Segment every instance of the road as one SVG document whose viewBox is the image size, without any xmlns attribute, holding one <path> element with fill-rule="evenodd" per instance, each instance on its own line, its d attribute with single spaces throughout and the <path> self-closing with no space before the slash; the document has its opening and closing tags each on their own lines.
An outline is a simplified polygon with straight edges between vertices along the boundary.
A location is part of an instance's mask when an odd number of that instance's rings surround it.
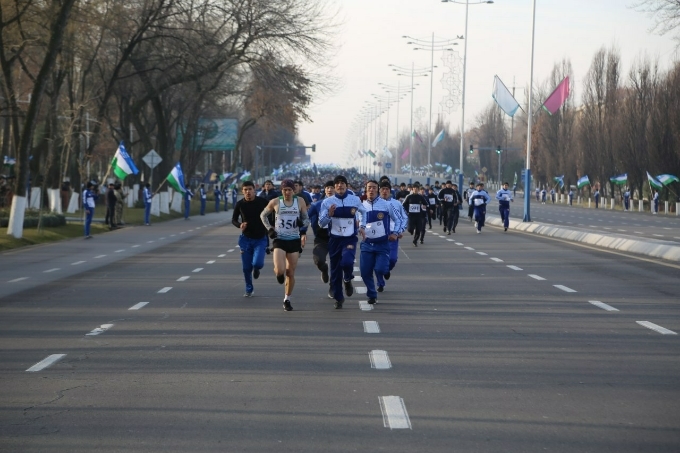
<svg viewBox="0 0 680 453">
<path fill-rule="evenodd" d="M 429 230 L 424 245 L 415 248 L 404 238 L 398 264 L 376 306 L 369 311 L 362 293 L 347 299 L 344 309 L 335 311 L 306 249 L 299 264 L 292 312 L 282 311 L 282 287 L 275 282 L 269 255 L 261 277 L 255 281 L 255 298 L 244 298 L 236 229 L 228 223 L 230 212 L 142 227 L 128 228 L 87 241 L 77 240 L 0 255 L 0 450 L 9 452 L 82 451 L 178 452 L 221 451 L 250 452 L 388 451 L 483 452 L 677 452 L 680 448 L 680 351 L 679 266 L 489 227 L 478 236 L 465 221 L 452 236 Z M 56 353 L 65 355 L 38 371 L 26 371 Z M 357 292 L 363 287 L 357 272 Z"/>
</svg>

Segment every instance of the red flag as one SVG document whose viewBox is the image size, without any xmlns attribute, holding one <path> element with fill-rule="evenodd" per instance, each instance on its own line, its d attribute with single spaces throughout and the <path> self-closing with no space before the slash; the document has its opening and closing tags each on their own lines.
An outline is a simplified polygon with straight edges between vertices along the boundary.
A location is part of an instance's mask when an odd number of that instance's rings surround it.
<svg viewBox="0 0 680 453">
<path fill-rule="evenodd" d="M 410 149 L 407 148 L 403 153 L 401 156 L 401 160 L 404 160 L 408 158 L 410 154 Z"/>
<path fill-rule="evenodd" d="M 568 97 L 570 92 L 569 78 L 567 75 L 563 80 L 546 100 L 542 107 L 552 115 L 558 111 L 564 103 Z"/>
</svg>

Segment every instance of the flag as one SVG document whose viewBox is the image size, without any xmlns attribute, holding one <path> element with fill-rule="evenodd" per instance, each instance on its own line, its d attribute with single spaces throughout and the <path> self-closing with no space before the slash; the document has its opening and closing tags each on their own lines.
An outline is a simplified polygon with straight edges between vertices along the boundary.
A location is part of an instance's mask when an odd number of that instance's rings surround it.
<svg viewBox="0 0 680 453">
<path fill-rule="evenodd" d="M 245 171 L 239 178 L 241 181 L 250 180 L 251 174 L 249 171 Z"/>
<path fill-rule="evenodd" d="M 668 174 L 657 175 L 656 179 L 664 185 L 668 185 L 674 182 L 680 182 L 680 180 L 678 177 Z"/>
<path fill-rule="evenodd" d="M 552 115 L 558 111 L 564 103 L 568 97 L 570 92 L 569 79 L 567 75 L 563 80 L 551 94 L 546 100 L 542 107 Z"/>
<path fill-rule="evenodd" d="M 652 176 L 647 172 L 648 181 L 651 187 L 652 187 L 660 191 L 663 187 L 662 183 Z"/>
<path fill-rule="evenodd" d="M 392 158 L 393 156 L 391 152 L 390 151 L 386 145 L 383 150 L 383 155 L 387 157 L 388 158 Z"/>
<path fill-rule="evenodd" d="M 496 75 L 494 78 L 492 97 L 503 111 L 509 116 L 513 117 L 520 105 L 513 96 L 498 76 Z"/>
<path fill-rule="evenodd" d="M 358 156 L 359 158 L 363 158 L 365 155 L 363 151 L 362 150 L 358 150 Z"/>
<path fill-rule="evenodd" d="M 408 158 L 410 154 L 410 149 L 408 148 L 406 148 L 402 154 L 401 156 L 401 160 L 404 160 Z"/>
<path fill-rule="evenodd" d="M 436 147 L 444 138 L 445 136 L 445 132 L 443 129 L 435 138 L 432 144 L 432 147 Z"/>
<path fill-rule="evenodd" d="M 516 185 L 518 177 L 516 172 L 514 175 L 514 179 L 513 184 Z"/>
<path fill-rule="evenodd" d="M 587 175 L 578 179 L 577 183 L 577 187 L 580 189 L 585 186 L 588 185 L 590 185 L 589 177 Z"/>
<path fill-rule="evenodd" d="M 610 178 L 610 182 L 616 185 L 626 185 L 627 183 L 627 174 L 628 173 L 613 177 Z"/>
<path fill-rule="evenodd" d="M 167 178 L 169 185 L 173 187 L 175 190 L 183 195 L 186 193 L 186 188 L 184 184 L 184 176 L 181 168 L 180 163 L 177 163 L 170 173 Z"/>
<path fill-rule="evenodd" d="M 412 134 L 412 137 L 417 139 L 422 145 L 423 143 L 423 141 L 419 134 L 414 130 Z"/>
<path fill-rule="evenodd" d="M 220 181 L 224 182 L 225 181 L 233 175 L 233 173 L 232 173 L 226 172 L 228 173 L 223 173 L 223 174 L 219 176 Z"/>
<path fill-rule="evenodd" d="M 16 164 L 16 159 L 8 157 L 9 156 L 4 156 L 4 158 L 3 165 L 8 166 L 12 166 Z"/>
<path fill-rule="evenodd" d="M 447 166 L 447 168 L 445 170 L 446 173 L 451 173 L 452 171 L 453 170 L 451 166 Z"/>
<path fill-rule="evenodd" d="M 375 158 L 376 156 L 376 155 L 373 151 L 369 150 L 368 149 L 367 153 L 371 158 Z"/>
<path fill-rule="evenodd" d="M 563 188 L 564 186 L 564 180 L 563 182 L 564 175 L 560 176 L 557 176 L 553 178 L 554 181 L 558 183 L 560 188 Z"/>
<path fill-rule="evenodd" d="M 124 147 L 124 143 L 120 142 L 119 146 L 115 154 L 111 164 L 114 173 L 119 179 L 123 180 L 127 176 L 131 174 L 137 175 L 139 172 L 134 163 Z"/>
</svg>

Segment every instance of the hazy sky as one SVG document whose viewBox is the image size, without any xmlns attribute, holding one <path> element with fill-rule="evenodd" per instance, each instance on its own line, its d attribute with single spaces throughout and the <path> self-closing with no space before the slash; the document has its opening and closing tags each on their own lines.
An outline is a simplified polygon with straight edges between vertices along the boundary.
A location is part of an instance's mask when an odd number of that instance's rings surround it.
<svg viewBox="0 0 680 453">
<path fill-rule="evenodd" d="M 342 86 L 337 92 L 316 103 L 310 111 L 313 122 L 300 125 L 300 138 L 306 145 L 317 144 L 317 150 L 312 161 L 345 163 L 346 143 L 352 124 L 373 94 L 385 94 L 377 83 L 410 86 L 410 78 L 395 76 L 389 65 L 430 67 L 430 52 L 412 50 L 403 35 L 429 40 L 434 31 L 436 39 L 452 39 L 465 33 L 465 5 L 431 0 L 333 0 L 339 7 L 343 24 L 335 39 L 338 47 L 334 65 Z M 572 62 L 576 101 L 580 103 L 581 87 L 594 53 L 603 46 L 615 46 L 621 54 L 623 72 L 626 76 L 633 61 L 642 54 L 657 58 L 663 70 L 677 57 L 672 36 L 659 36 L 648 31 L 654 23 L 649 17 L 628 7 L 632 0 L 537 0 L 535 41 L 534 86 L 546 80 L 555 63 L 567 57 Z M 532 0 L 496 0 L 494 4 L 471 4 L 469 9 L 465 128 L 474 126 L 477 115 L 492 102 L 491 93 L 494 75 L 498 75 L 508 86 L 526 87 L 529 83 L 531 46 Z M 421 122 L 427 125 L 430 93 L 429 77 L 416 79 L 420 84 L 414 92 L 414 110 L 420 109 L 424 115 Z M 433 109 L 433 124 L 441 110 L 439 103 L 445 93 L 442 87 L 442 52 L 435 52 Z M 400 102 L 399 129 L 403 132 L 409 131 L 410 99 Z M 390 111 L 389 137 L 391 149 L 396 145 L 396 105 Z M 444 113 L 444 119 L 458 131 L 462 113 L 459 106 L 452 114 Z M 521 104 L 524 100 L 524 90 L 518 89 L 515 95 Z M 463 40 L 456 48 L 462 58 L 464 51 Z M 382 116 L 383 128 L 387 118 Z"/>
</svg>

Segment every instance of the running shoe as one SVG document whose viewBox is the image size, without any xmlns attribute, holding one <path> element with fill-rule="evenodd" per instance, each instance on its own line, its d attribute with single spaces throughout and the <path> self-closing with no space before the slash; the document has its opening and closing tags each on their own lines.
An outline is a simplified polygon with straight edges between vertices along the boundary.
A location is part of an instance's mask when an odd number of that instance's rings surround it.
<svg viewBox="0 0 680 453">
<path fill-rule="evenodd" d="M 344 290 L 347 297 L 351 297 L 353 294 L 354 290 L 351 279 L 350 281 L 344 281 Z"/>
<path fill-rule="evenodd" d="M 384 286 L 378 286 L 377 291 L 377 292 L 382 293 L 384 290 Z"/>
<path fill-rule="evenodd" d="M 285 281 L 285 274 L 280 274 L 282 275 L 277 275 L 276 278 L 279 284 L 283 284 Z"/>
<path fill-rule="evenodd" d="M 375 302 L 377 302 L 375 298 L 370 298 L 367 303 L 370 305 L 373 305 L 377 303 Z"/>
<path fill-rule="evenodd" d="M 249 291 L 251 292 L 246 291 L 243 296 L 244 297 L 246 298 L 253 297 L 254 293 L 254 291 Z"/>
<path fill-rule="evenodd" d="M 258 279 L 260 275 L 260 269 L 256 268 L 254 268 L 253 273 L 253 277 L 254 279 Z"/>
<path fill-rule="evenodd" d="M 391 276 L 391 272 L 386 272 L 388 273 L 384 274 L 384 278 L 385 280 L 389 280 Z"/>
<path fill-rule="evenodd" d="M 345 301 L 335 301 L 334 306 L 335 309 L 342 309 L 343 303 Z"/>
<path fill-rule="evenodd" d="M 327 295 L 329 299 L 333 299 L 335 298 L 333 289 L 331 288 L 330 288 Z"/>
<path fill-rule="evenodd" d="M 283 303 L 283 307 L 285 311 L 292 311 L 293 309 L 293 308 L 290 301 L 289 300 L 285 300 Z"/>
</svg>

